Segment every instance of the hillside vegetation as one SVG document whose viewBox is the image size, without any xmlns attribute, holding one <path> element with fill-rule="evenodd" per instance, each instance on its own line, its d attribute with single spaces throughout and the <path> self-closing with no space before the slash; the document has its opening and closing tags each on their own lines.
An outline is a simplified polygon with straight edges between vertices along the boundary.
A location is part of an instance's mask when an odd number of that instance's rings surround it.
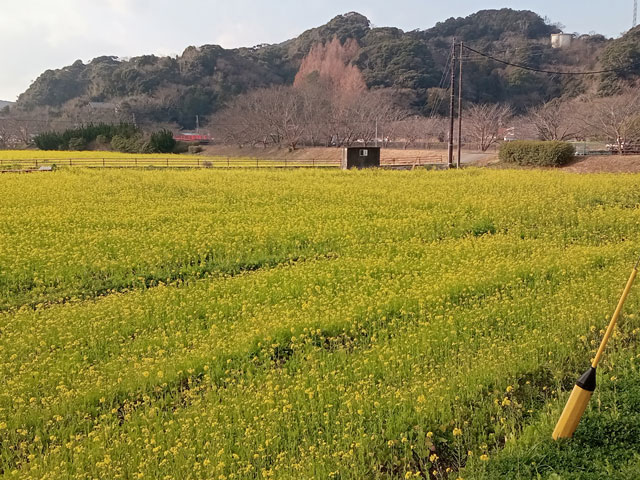
<svg viewBox="0 0 640 480">
<path fill-rule="evenodd" d="M 354 13 L 338 16 L 325 25 L 305 32 L 297 38 L 278 44 L 228 50 L 216 45 L 190 46 L 178 57 L 141 56 L 125 60 L 103 55 L 85 64 L 81 60 L 61 69 L 45 71 L 19 98 L 18 106 L 26 110 L 48 107 L 53 115 L 61 108 L 95 116 L 104 110 L 95 111 L 95 102 L 117 106 L 118 114 L 129 120 L 134 113 L 139 121 L 160 122 L 175 122 L 184 127 L 194 128 L 196 115 L 205 116 L 216 112 L 237 95 L 261 87 L 292 84 L 303 61 L 315 45 L 329 43 L 335 38 L 344 43 L 351 39 L 358 47 L 350 63 L 360 70 L 368 88 L 390 88 L 403 95 L 407 104 L 417 113 L 438 113 L 441 108 L 441 80 L 447 66 L 452 38 L 456 38 L 479 50 L 491 53 L 505 60 L 537 67 L 550 66 L 556 69 L 589 69 L 600 65 L 615 68 L 629 68 L 619 75 L 628 81 L 638 78 L 640 47 L 637 41 L 638 28 L 615 42 L 596 35 L 580 37 L 569 50 L 555 50 L 550 47 L 549 35 L 558 30 L 532 11 L 482 10 L 465 18 L 452 18 L 431 28 L 407 32 L 391 27 L 372 28 L 367 17 Z M 579 94 L 590 88 L 599 88 L 601 80 L 608 91 L 615 90 L 617 77 L 591 80 L 551 76 L 541 77 L 531 72 L 525 72 L 485 59 L 475 58 L 467 63 L 467 79 L 464 86 L 466 99 L 475 102 L 508 102 L 518 111 L 559 96 Z"/>
</svg>

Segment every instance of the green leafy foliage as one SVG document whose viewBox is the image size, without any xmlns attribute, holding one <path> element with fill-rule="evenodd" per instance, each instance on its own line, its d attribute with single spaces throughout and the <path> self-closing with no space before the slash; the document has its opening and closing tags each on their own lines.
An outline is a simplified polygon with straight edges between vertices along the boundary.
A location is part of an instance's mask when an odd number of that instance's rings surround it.
<svg viewBox="0 0 640 480">
<path fill-rule="evenodd" d="M 169 153 L 173 151 L 176 145 L 176 141 L 173 137 L 173 135 L 171 131 L 164 129 L 157 132 L 152 133 L 149 142 L 149 147 L 153 153 Z"/>
<path fill-rule="evenodd" d="M 140 137 L 136 136 L 130 137 L 120 136 L 122 135 L 117 135 L 112 138 L 110 145 L 112 149 L 120 152 L 127 153 L 142 153 L 143 142 Z"/>
<path fill-rule="evenodd" d="M 604 69 L 614 69 L 618 71 L 609 73 L 603 75 L 600 91 L 605 94 L 614 93 L 618 90 L 620 80 L 635 80 L 640 73 L 640 25 L 628 32 L 620 38 L 612 41 L 602 50 L 601 61 Z"/>
<path fill-rule="evenodd" d="M 80 146 L 83 148 L 87 147 L 91 142 L 97 141 L 101 144 L 109 143 L 113 137 L 131 138 L 140 134 L 139 128 L 135 125 L 130 123 L 110 124 L 91 124 L 76 128 L 70 129 L 60 132 L 44 132 L 34 137 L 33 141 L 36 147 L 42 150 L 68 150 L 66 149 L 78 150 Z"/>
<path fill-rule="evenodd" d="M 531 11 L 519 11 L 508 8 L 497 10 L 483 10 L 463 18 L 450 18 L 444 22 L 440 22 L 434 27 L 425 32 L 426 37 L 447 37 L 454 36 L 467 42 L 472 41 L 497 41 L 509 34 L 531 39 L 535 39 L 549 35 L 558 30 L 553 26 L 546 24 L 543 18 Z"/>
<path fill-rule="evenodd" d="M 514 141 L 503 143 L 500 149 L 499 157 L 502 162 L 524 166 L 558 166 L 565 165 L 573 159 L 575 154 L 575 148 L 571 143 L 556 141 Z"/>
<path fill-rule="evenodd" d="M 76 151 L 85 150 L 87 146 L 87 144 L 84 138 L 80 137 L 74 137 L 69 140 L 68 145 L 69 150 Z"/>
<path fill-rule="evenodd" d="M 369 87 L 390 87 L 422 90 L 434 86 L 439 79 L 430 49 L 424 42 L 414 36 L 402 35 L 380 35 L 373 30 L 371 36 L 363 38 L 367 45 L 361 51 L 355 63 L 362 71 Z"/>
</svg>

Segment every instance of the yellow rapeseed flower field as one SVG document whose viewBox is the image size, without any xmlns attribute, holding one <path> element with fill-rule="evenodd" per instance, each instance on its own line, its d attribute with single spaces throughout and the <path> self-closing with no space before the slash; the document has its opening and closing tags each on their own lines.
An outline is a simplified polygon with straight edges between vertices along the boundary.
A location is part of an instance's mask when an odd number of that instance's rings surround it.
<svg viewBox="0 0 640 480">
<path fill-rule="evenodd" d="M 548 171 L 352 172 L 308 170 L 112 170 L 64 169 L 53 172 L 0 176 L 0 473 L 5 478 L 246 479 L 554 478 L 578 464 L 581 474 L 603 477 L 612 448 L 620 474 L 632 479 L 640 464 L 634 452 L 638 446 L 640 294 L 633 294 L 602 368 L 601 389 L 572 444 L 552 442 L 551 431 L 577 373 L 592 354 L 640 246 L 640 176 L 580 176 Z"/>
</svg>

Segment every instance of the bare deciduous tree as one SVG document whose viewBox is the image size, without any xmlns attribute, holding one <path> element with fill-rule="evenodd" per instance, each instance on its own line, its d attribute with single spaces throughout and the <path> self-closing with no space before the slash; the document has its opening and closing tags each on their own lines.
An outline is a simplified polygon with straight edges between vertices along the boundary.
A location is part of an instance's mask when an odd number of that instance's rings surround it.
<svg viewBox="0 0 640 480">
<path fill-rule="evenodd" d="M 587 103 L 588 108 L 583 116 L 583 122 L 593 136 L 605 137 L 616 145 L 616 149 L 619 154 L 624 153 L 632 144 L 640 142 L 640 91 L 634 90 L 628 90 L 623 93 L 614 97 L 594 98 Z"/>
<path fill-rule="evenodd" d="M 394 132 L 397 138 L 397 141 L 402 142 L 404 150 L 419 143 L 423 143 L 427 147 L 433 138 L 438 136 L 439 119 L 435 117 L 410 116 L 408 114 L 406 119 L 396 122 Z"/>
<path fill-rule="evenodd" d="M 248 143 L 252 145 L 261 144 L 266 147 L 271 144 L 278 146 L 286 146 L 292 150 L 297 148 L 305 133 L 305 124 L 303 114 L 304 103 L 300 92 L 290 87 L 278 86 L 274 87 L 256 90 L 236 98 L 231 104 L 216 120 L 226 139 L 240 146 Z"/>
<path fill-rule="evenodd" d="M 8 147 L 10 143 L 10 131 L 9 126 L 7 121 L 0 118 L 0 149 L 4 149 Z"/>
<path fill-rule="evenodd" d="M 314 44 L 309 53 L 303 60 L 294 81 L 294 86 L 299 87 L 310 81 L 320 78 L 326 83 L 338 94 L 343 93 L 350 96 L 354 93 L 366 91 L 367 87 L 361 72 L 351 61 L 356 57 L 360 47 L 355 39 L 348 39 L 343 43 L 335 36 L 330 42 Z"/>
<path fill-rule="evenodd" d="M 478 104 L 469 106 L 465 114 L 466 119 L 465 123 L 468 136 L 477 144 L 481 151 L 485 151 L 498 141 L 501 129 L 505 127 L 506 123 L 512 116 L 512 111 L 510 106 L 497 104 Z"/>
<path fill-rule="evenodd" d="M 567 102 L 559 99 L 555 99 L 536 108 L 531 111 L 529 117 L 537 132 L 538 137 L 542 140 L 558 140 L 560 141 L 575 138 L 580 135 L 582 129 L 577 117 L 573 102 Z"/>
</svg>

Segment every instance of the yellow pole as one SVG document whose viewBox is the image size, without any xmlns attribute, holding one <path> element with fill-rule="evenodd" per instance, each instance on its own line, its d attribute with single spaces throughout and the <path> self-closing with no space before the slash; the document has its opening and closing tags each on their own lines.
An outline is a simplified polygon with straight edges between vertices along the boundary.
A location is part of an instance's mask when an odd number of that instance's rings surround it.
<svg viewBox="0 0 640 480">
<path fill-rule="evenodd" d="M 564 438 L 571 438 L 577 427 L 595 389 L 596 385 L 596 368 L 601 359 L 607 344 L 614 329 L 626 299 L 630 291 L 638 272 L 638 267 L 640 263 L 640 258 L 633 269 L 607 329 L 596 354 L 588 371 L 583 374 L 578 380 L 572 392 L 552 435 L 553 439 Z"/>
<path fill-rule="evenodd" d="M 598 350 L 592 363 L 592 367 L 596 368 L 600 361 L 605 348 L 614 329 L 624 304 L 638 272 L 637 265 L 633 269 L 614 313 Z"/>
</svg>

